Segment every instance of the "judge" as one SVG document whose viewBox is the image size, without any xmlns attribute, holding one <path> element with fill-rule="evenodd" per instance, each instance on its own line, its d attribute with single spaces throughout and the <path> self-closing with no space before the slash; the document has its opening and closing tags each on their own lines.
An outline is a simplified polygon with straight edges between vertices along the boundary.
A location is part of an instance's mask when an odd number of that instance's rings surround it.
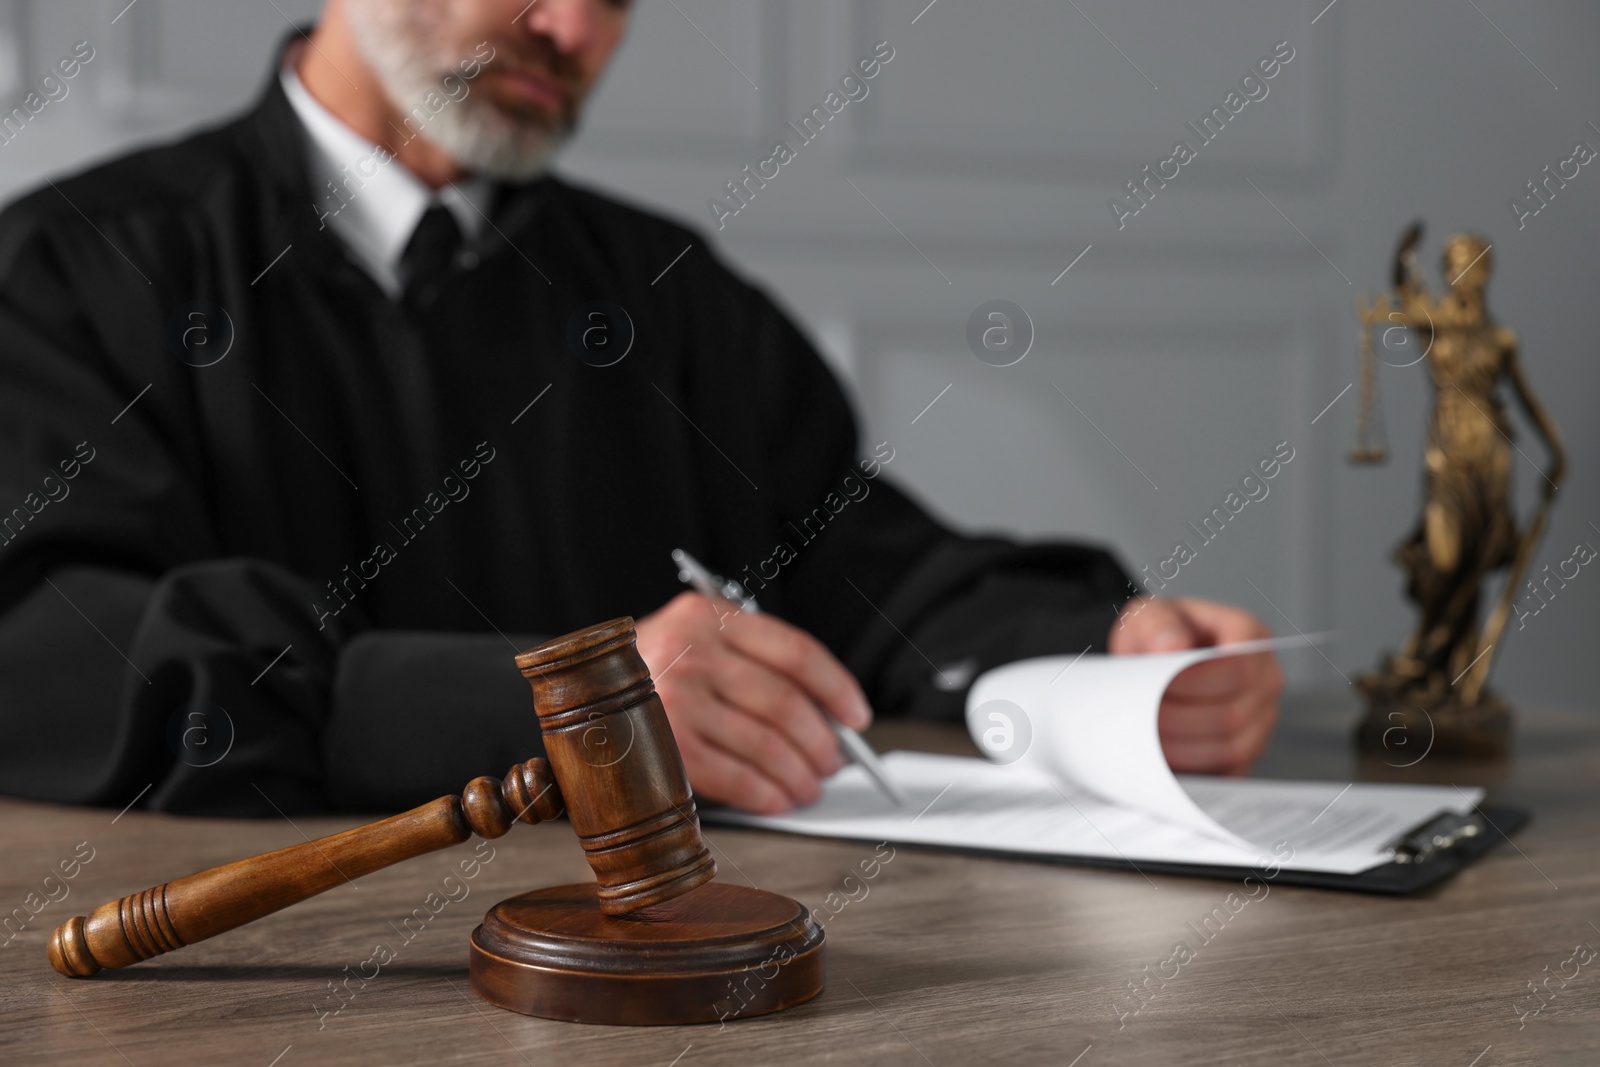
<svg viewBox="0 0 1600 1067">
<path fill-rule="evenodd" d="M 824 716 L 861 728 L 876 714 L 958 718 L 972 673 L 1022 656 L 1163 650 L 1262 636 L 1266 628 L 1242 610 L 1197 600 L 1128 601 L 1135 587 L 1111 555 L 1095 546 L 956 536 L 892 484 L 893 442 L 861 442 L 845 396 L 808 341 L 766 292 L 728 269 L 698 233 L 551 174 L 547 168 L 626 28 L 624 0 L 330 0 L 313 33 L 291 37 L 258 103 L 233 122 L 48 183 L 0 214 L 0 792 L 57 801 L 229 815 L 413 805 L 537 752 L 537 728 L 512 653 L 541 637 L 632 614 L 697 795 L 768 813 L 810 802 L 843 760 Z M 1282 678 L 1270 655 L 1207 663 L 1182 675 L 1160 710 L 1161 741 L 1176 770 L 1240 773 L 1265 747 Z M 681 591 L 669 553 L 678 546 L 726 574 L 757 577 L 761 616 Z"/>
</svg>

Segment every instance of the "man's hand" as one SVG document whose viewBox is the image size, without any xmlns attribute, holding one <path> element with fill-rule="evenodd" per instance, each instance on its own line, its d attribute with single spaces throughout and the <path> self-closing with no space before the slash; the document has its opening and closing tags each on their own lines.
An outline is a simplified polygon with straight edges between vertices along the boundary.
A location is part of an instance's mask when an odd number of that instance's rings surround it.
<svg viewBox="0 0 1600 1067">
<path fill-rule="evenodd" d="M 1159 738 L 1170 766 L 1178 773 L 1243 774 L 1266 747 L 1278 715 L 1277 701 L 1285 683 L 1275 657 L 1269 652 L 1204 661 L 1180 672 L 1164 694 L 1158 716 Z M 1125 606 L 1109 637 L 1109 651 L 1114 654 L 1165 652 L 1270 637 L 1270 632 L 1258 619 L 1241 609 L 1207 600 L 1134 598 Z"/>
<path fill-rule="evenodd" d="M 758 813 L 775 814 L 818 800 L 822 781 L 844 765 L 838 742 L 824 714 L 859 730 L 871 723 L 871 710 L 857 681 L 820 642 L 802 630 L 769 615 L 740 612 L 737 607 L 687 591 L 637 623 L 638 649 L 653 675 L 696 796 Z"/>
</svg>

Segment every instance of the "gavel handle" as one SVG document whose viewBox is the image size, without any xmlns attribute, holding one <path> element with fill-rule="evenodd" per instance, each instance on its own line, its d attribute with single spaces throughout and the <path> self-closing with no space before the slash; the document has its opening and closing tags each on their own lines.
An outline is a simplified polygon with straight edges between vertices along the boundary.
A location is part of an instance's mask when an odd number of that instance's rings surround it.
<svg viewBox="0 0 1600 1067">
<path fill-rule="evenodd" d="M 103 905 L 56 928 L 46 949 L 53 969 L 69 977 L 89 977 L 102 969 L 123 967 L 231 930 L 376 870 L 462 842 L 474 833 L 486 838 L 500 837 L 519 819 L 534 824 L 559 816 L 563 805 L 545 759 L 535 758 L 513 768 L 501 782 L 486 776 L 471 781 L 460 796 L 446 796 L 395 816 L 315 840 L 193 874 Z"/>
</svg>

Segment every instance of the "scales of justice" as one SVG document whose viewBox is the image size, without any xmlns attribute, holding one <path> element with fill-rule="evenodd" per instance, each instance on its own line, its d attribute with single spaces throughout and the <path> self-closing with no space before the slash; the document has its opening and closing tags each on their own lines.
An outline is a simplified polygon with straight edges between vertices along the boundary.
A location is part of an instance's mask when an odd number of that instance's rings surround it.
<svg viewBox="0 0 1600 1067">
<path fill-rule="evenodd" d="M 1417 748 L 1454 756 L 1489 757 L 1504 755 L 1510 743 L 1511 709 L 1487 684 L 1496 649 L 1566 468 L 1558 430 L 1530 389 L 1520 363 L 1515 334 L 1489 317 L 1484 294 L 1492 263 L 1489 244 L 1477 236 L 1457 233 L 1444 244 L 1442 262 L 1448 289 L 1438 297 L 1428 290 L 1416 257 L 1423 226 L 1418 221 L 1404 233 L 1394 257 L 1391 292 L 1355 302 L 1361 326 L 1362 392 L 1353 464 L 1383 463 L 1387 457 L 1378 410 L 1372 330 L 1381 326 L 1386 350 L 1405 349 L 1408 359 L 1390 366 L 1424 365 L 1434 387 L 1434 404 L 1428 420 L 1422 511 L 1415 527 L 1392 555 L 1404 573 L 1406 594 L 1421 613 L 1414 631 L 1378 668 L 1356 680 L 1368 703 L 1357 733 L 1358 746 L 1367 751 L 1390 750 L 1414 740 Z M 1524 527 L 1519 528 L 1511 498 L 1511 467 L 1514 432 L 1499 394 L 1504 383 L 1525 414 L 1548 454 L 1538 504 Z M 1505 568 L 1505 584 L 1485 617 L 1481 609 L 1491 575 Z"/>
</svg>

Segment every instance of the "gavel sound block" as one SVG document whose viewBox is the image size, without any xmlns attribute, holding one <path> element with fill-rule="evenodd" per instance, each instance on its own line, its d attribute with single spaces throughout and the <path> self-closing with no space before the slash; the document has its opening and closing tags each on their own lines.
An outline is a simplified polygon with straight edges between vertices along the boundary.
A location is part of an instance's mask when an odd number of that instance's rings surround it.
<svg viewBox="0 0 1600 1067">
<path fill-rule="evenodd" d="M 516 663 L 529 681 L 548 756 L 519 764 L 500 781 L 480 776 L 462 792 L 366 826 L 188 876 L 99 907 L 58 927 L 46 947 L 52 967 L 71 978 L 129 965 L 240 926 L 378 869 L 479 836 L 500 837 L 518 820 L 536 824 L 567 811 L 597 882 L 535 890 L 496 904 L 470 938 L 470 984 L 485 1001 L 525 1014 L 581 1022 L 643 1025 L 705 1022 L 767 1014 L 808 1000 L 822 989 L 824 934 L 798 902 L 766 891 L 712 882 L 716 868 L 703 839 L 681 757 L 647 668 L 636 649 L 633 619 L 621 618 L 549 642 L 517 655 Z"/>
</svg>

